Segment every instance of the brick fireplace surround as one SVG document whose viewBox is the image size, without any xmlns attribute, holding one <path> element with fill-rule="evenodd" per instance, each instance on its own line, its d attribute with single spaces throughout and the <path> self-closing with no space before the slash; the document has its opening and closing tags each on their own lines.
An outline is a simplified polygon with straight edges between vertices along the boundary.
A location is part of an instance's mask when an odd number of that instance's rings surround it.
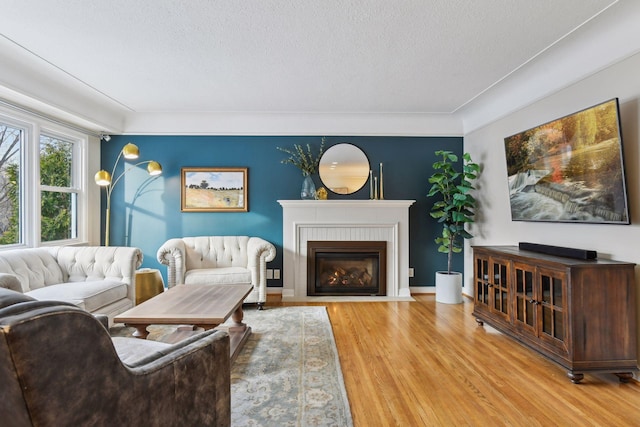
<svg viewBox="0 0 640 427">
<path fill-rule="evenodd" d="M 412 200 L 278 200 L 283 209 L 283 300 L 308 300 L 316 297 L 307 296 L 307 241 L 387 241 L 386 271 L 387 297 L 410 297 L 409 282 L 409 207 L 416 201 Z"/>
</svg>

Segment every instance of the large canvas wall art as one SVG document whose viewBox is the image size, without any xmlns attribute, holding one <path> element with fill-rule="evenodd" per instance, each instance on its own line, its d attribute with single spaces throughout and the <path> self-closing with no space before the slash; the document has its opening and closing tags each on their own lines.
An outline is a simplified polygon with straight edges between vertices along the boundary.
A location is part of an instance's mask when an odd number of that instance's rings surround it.
<svg viewBox="0 0 640 427">
<path fill-rule="evenodd" d="M 541 221 L 628 224 L 629 220 L 618 103 L 616 98 L 570 115 L 505 138 L 505 145 L 512 221 Z"/>
</svg>

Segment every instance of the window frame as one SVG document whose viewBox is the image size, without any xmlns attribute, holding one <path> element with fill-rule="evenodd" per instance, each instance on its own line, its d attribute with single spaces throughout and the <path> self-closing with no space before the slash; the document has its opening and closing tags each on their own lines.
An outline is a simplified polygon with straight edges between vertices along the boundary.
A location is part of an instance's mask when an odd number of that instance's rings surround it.
<svg viewBox="0 0 640 427">
<path fill-rule="evenodd" d="M 89 133 L 85 134 L 73 128 L 51 122 L 43 118 L 25 113 L 19 113 L 4 107 L 0 107 L 0 122 L 23 130 L 23 136 L 20 151 L 20 201 L 21 205 L 20 218 L 20 242 L 14 244 L 0 245 L 0 251 L 24 247 L 33 247 L 88 244 L 89 238 L 89 202 L 87 173 L 88 161 Z M 41 197 L 42 191 L 61 191 L 60 187 L 42 186 L 40 180 L 40 135 L 59 138 L 73 143 L 72 180 L 72 192 L 77 193 L 76 208 L 77 233 L 75 238 L 45 242 L 41 242 Z"/>
<path fill-rule="evenodd" d="M 82 174 L 81 162 L 78 159 L 82 157 L 82 139 L 65 134 L 42 127 L 38 135 L 38 183 L 40 190 L 38 194 L 39 198 L 37 205 L 40 213 L 41 209 L 41 199 L 43 191 L 72 194 L 76 194 L 75 209 L 75 215 L 71 218 L 75 224 L 76 237 L 69 239 L 58 240 L 45 242 L 41 242 L 41 230 L 39 230 L 38 237 L 40 240 L 41 245 L 52 245 L 69 244 L 69 242 L 76 242 L 80 236 L 80 212 L 82 188 L 82 183 L 80 178 Z M 62 187 L 45 185 L 41 184 L 40 167 L 41 136 L 52 138 L 71 143 L 72 147 L 71 156 L 72 154 L 71 175 L 71 182 L 69 187 Z M 39 215 L 38 221 L 41 227 L 41 215 Z"/>
</svg>

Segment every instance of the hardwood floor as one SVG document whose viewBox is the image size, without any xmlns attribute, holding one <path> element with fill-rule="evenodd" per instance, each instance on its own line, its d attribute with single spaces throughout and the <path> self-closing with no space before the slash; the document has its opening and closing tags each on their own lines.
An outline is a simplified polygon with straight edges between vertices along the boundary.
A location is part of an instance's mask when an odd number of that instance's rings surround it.
<svg viewBox="0 0 640 427">
<path fill-rule="evenodd" d="M 467 298 L 461 305 L 436 304 L 433 295 L 415 295 L 416 302 L 282 303 L 270 297 L 267 308 L 271 305 L 323 305 L 327 307 L 333 328 L 355 427 L 391 426 L 640 426 L 640 383 L 634 380 L 624 385 L 612 374 L 586 375 L 581 385 L 571 384 L 564 369 L 488 326 L 479 327 L 471 314 L 473 305 Z"/>
</svg>

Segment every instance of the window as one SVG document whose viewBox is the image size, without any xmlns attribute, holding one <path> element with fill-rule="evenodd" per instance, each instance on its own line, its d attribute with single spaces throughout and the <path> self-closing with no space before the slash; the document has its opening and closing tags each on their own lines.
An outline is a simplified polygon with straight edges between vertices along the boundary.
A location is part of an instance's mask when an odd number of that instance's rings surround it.
<svg viewBox="0 0 640 427">
<path fill-rule="evenodd" d="M 21 218 L 20 187 L 19 183 L 21 174 L 21 150 L 23 143 L 24 130 L 6 124 L 0 123 L 0 245 L 9 245 L 22 243 L 20 220 Z"/>
<path fill-rule="evenodd" d="M 40 151 L 39 156 L 40 160 L 41 208 L 41 242 L 48 242 L 60 240 L 73 239 L 77 237 L 77 209 L 78 189 L 74 182 L 75 174 L 73 169 L 74 151 L 74 142 L 41 133 L 40 138 Z"/>
<path fill-rule="evenodd" d="M 87 142 L 86 136 L 60 126 L 54 126 L 36 118 L 0 116 L 0 249 L 9 246 L 24 246 L 35 247 L 45 244 L 68 244 L 80 241 L 86 228 L 86 209 L 81 209 L 87 198 L 83 188 L 87 187 L 82 183 L 83 158 L 80 154 Z"/>
</svg>

